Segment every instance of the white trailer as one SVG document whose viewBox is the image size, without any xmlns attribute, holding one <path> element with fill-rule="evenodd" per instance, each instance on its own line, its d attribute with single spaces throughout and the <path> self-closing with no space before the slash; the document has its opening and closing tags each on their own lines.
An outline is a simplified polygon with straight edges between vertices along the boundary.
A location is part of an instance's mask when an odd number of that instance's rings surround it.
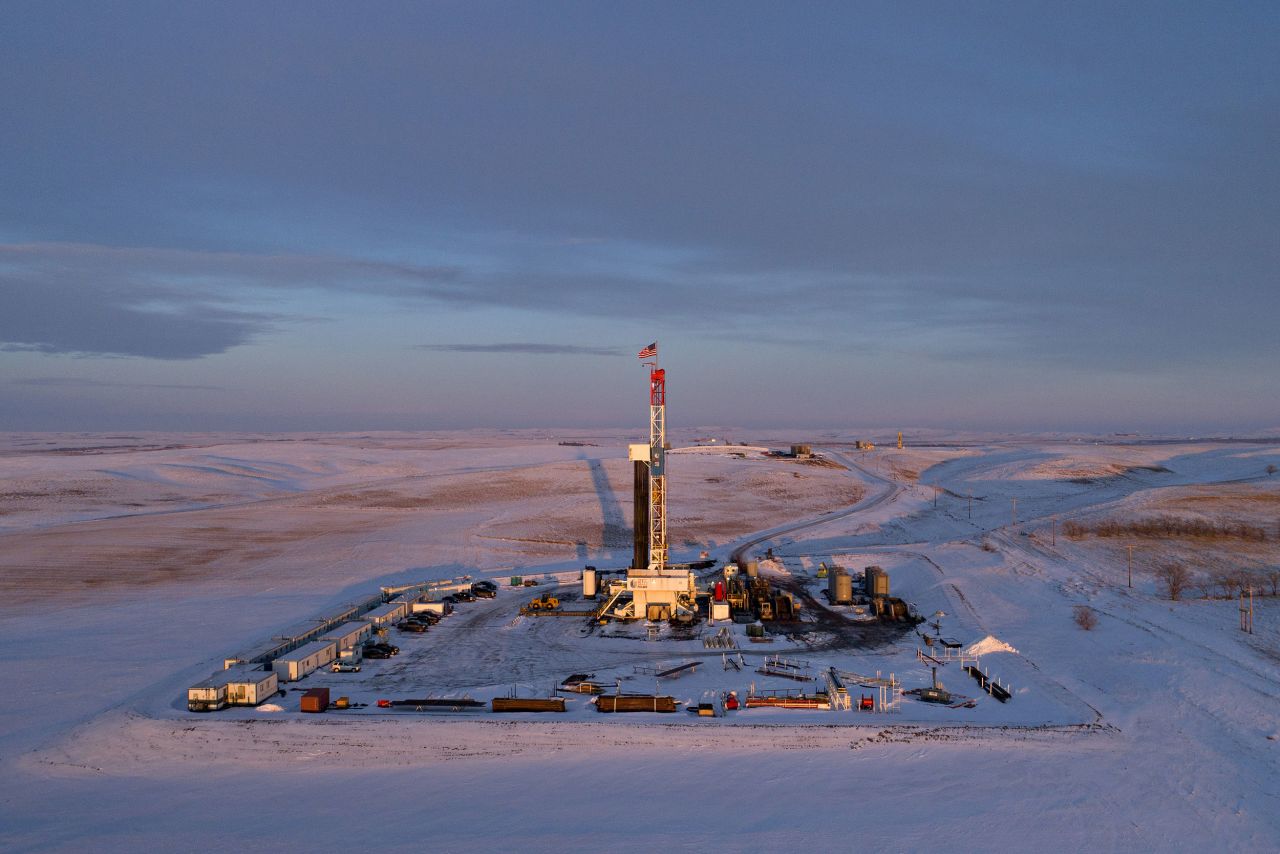
<svg viewBox="0 0 1280 854">
<path fill-rule="evenodd" d="M 257 706 L 275 694 L 278 689 L 278 677 L 276 672 L 263 670 L 259 665 L 232 665 L 188 689 L 188 708 L 194 712 L 215 711 L 230 705 Z"/>
<path fill-rule="evenodd" d="M 337 642 L 321 640 L 307 644 L 292 652 L 275 659 L 271 666 L 281 682 L 297 681 L 312 672 L 331 663 L 337 656 Z"/>
<path fill-rule="evenodd" d="M 191 686 L 188 690 L 188 707 L 190 711 L 197 712 L 216 711 L 227 707 L 227 684 L 225 679 L 220 678 L 223 674 L 218 674 L 213 677 Z"/>
<path fill-rule="evenodd" d="M 278 676 L 276 672 L 264 670 L 256 666 L 236 667 L 223 672 L 232 676 L 227 683 L 227 701 L 229 705 L 257 706 L 274 696 L 278 691 Z"/>
<path fill-rule="evenodd" d="M 322 635 L 320 640 L 331 640 L 337 642 L 339 652 L 351 649 L 359 645 L 365 640 L 371 636 L 373 627 L 369 622 L 361 620 L 348 622 L 332 629 Z"/>
<path fill-rule="evenodd" d="M 424 612 L 436 614 L 440 616 L 444 616 L 453 613 L 453 607 L 449 602 L 416 602 L 413 607 L 414 613 L 419 613 Z"/>
<path fill-rule="evenodd" d="M 370 611 L 363 616 L 374 626 L 384 626 L 394 624 L 403 618 L 408 612 L 408 606 L 404 603 L 390 603 Z"/>
<path fill-rule="evenodd" d="M 405 616 L 413 612 L 416 604 L 421 600 L 422 596 L 417 594 L 405 594 L 390 600 L 389 604 L 398 605 L 403 605 L 405 610 Z"/>
</svg>

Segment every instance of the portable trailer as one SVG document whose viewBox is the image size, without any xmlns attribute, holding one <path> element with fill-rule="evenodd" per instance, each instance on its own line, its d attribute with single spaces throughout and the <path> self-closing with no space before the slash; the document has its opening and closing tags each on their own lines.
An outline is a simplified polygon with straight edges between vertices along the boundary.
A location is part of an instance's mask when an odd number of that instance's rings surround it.
<svg viewBox="0 0 1280 854">
<path fill-rule="evenodd" d="M 400 620 L 410 612 L 407 605 L 403 603 L 389 603 L 368 612 L 365 617 L 372 625 L 381 627 L 392 625 Z"/>
<path fill-rule="evenodd" d="M 373 625 L 367 621 L 362 620 L 346 622 L 330 630 L 322 635 L 318 640 L 329 640 L 337 642 L 339 653 L 359 646 L 372 635 Z"/>
<path fill-rule="evenodd" d="M 278 690 L 278 675 L 273 671 L 268 671 L 254 665 L 234 665 L 193 686 L 188 691 L 188 707 L 190 711 L 202 712 L 219 710 L 231 705 L 248 706 L 257 706 L 276 694 Z"/>
<path fill-rule="evenodd" d="M 282 682 L 296 681 L 334 661 L 337 656 L 337 644 L 333 641 L 315 641 L 272 661 L 272 668 Z"/>
<path fill-rule="evenodd" d="M 223 673 L 232 674 L 227 683 L 227 701 L 229 705 L 257 706 L 274 696 L 278 691 L 278 676 L 273 670 L 265 670 L 257 666 L 243 666 L 229 669 Z"/>
<path fill-rule="evenodd" d="M 188 688 L 188 709 L 193 712 L 207 712 L 221 710 L 227 706 L 227 689 L 225 681 L 220 680 L 216 677 L 203 681 Z"/>
<path fill-rule="evenodd" d="M 414 592 L 406 593 L 391 599 L 388 604 L 398 605 L 402 605 L 406 608 L 406 613 L 411 613 L 415 604 L 422 600 L 422 593 L 415 591 Z"/>
</svg>

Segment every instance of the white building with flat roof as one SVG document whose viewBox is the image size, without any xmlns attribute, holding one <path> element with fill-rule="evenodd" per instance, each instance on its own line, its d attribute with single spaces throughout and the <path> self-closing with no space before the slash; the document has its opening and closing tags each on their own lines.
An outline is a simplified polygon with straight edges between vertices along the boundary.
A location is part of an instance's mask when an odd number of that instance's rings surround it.
<svg viewBox="0 0 1280 854">
<path fill-rule="evenodd" d="M 314 671 L 329 664 L 337 658 L 338 651 L 337 642 L 330 640 L 320 640 L 305 645 L 291 652 L 276 658 L 272 663 L 272 668 L 281 682 L 297 681 Z"/>
</svg>

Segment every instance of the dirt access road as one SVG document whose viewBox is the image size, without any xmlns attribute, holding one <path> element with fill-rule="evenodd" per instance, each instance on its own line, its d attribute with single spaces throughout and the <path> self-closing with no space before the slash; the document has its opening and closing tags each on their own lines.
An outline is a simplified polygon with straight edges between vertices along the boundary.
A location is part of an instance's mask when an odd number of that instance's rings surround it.
<svg viewBox="0 0 1280 854">
<path fill-rule="evenodd" d="M 777 587 L 791 593 L 802 602 L 807 612 L 816 615 L 816 621 L 798 624 L 802 634 L 796 634 L 796 624 L 773 623 L 770 627 L 771 633 L 783 634 L 813 650 L 855 649 L 868 650 L 891 645 L 911 629 L 906 623 L 854 622 L 817 600 L 800 580 L 789 576 L 774 578 Z M 731 552 L 730 560 L 743 566 L 751 549 L 773 539 L 874 509 L 895 500 L 905 491 L 905 487 L 893 480 L 873 473 L 843 454 L 824 448 L 823 452 L 857 474 L 862 482 L 877 489 L 850 507 L 820 516 L 768 529 L 742 543 Z M 815 643 L 800 636 L 814 631 L 821 632 L 826 638 Z"/>
</svg>

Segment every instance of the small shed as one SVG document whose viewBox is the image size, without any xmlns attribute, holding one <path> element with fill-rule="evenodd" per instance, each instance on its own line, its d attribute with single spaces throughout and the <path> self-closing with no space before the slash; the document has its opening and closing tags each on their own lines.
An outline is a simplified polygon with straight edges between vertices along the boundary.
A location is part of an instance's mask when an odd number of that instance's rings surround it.
<svg viewBox="0 0 1280 854">
<path fill-rule="evenodd" d="M 798 459 L 809 459 L 812 455 L 812 447 L 808 444 L 793 444 L 791 447 L 791 456 Z"/>
<path fill-rule="evenodd" d="M 275 659 L 271 666 L 281 682 L 297 681 L 312 672 L 334 661 L 337 656 L 337 643 L 331 640 L 322 640 L 307 644 L 292 652 Z"/>
<path fill-rule="evenodd" d="M 337 642 L 339 651 L 352 649 L 371 636 L 373 628 L 372 624 L 364 620 L 347 622 L 326 632 L 321 636 L 320 640 L 331 640 Z"/>
</svg>

